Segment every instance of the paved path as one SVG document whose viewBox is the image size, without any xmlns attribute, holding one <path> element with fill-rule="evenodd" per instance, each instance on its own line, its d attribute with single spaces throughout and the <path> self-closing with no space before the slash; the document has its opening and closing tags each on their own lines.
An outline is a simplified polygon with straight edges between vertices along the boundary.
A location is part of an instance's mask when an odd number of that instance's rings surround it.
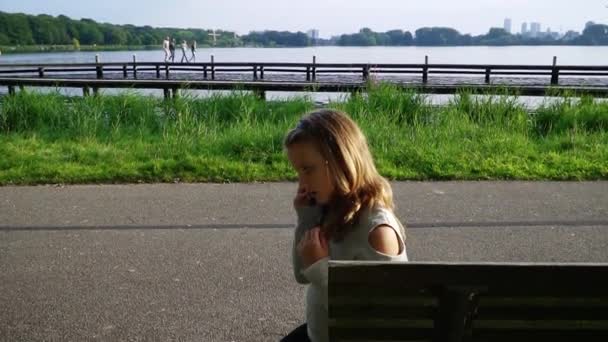
<svg viewBox="0 0 608 342">
<path fill-rule="evenodd" d="M 189 184 L 11 187 L 0 187 L 0 341 L 276 341 L 304 320 L 304 287 L 296 284 L 291 273 L 290 250 L 294 217 L 290 204 L 295 183 L 269 183 L 265 184 Z M 408 226 L 408 252 L 412 260 L 477 261 L 608 261 L 608 182 L 405 182 L 393 183 L 398 215 Z"/>
</svg>

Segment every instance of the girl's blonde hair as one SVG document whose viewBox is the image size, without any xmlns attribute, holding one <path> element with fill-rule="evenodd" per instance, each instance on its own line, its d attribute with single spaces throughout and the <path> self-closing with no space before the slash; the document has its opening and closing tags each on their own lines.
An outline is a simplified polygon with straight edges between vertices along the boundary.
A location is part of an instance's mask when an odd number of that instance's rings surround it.
<svg viewBox="0 0 608 342">
<path fill-rule="evenodd" d="M 288 148 L 295 143 L 313 143 L 327 162 L 330 173 L 334 177 L 335 193 L 328 203 L 327 214 L 322 224 L 322 229 L 333 241 L 340 241 L 356 224 L 362 209 L 381 206 L 392 211 L 394 207 L 392 192 L 390 185 L 386 179 L 379 175 L 376 168 L 365 137 L 355 122 L 342 112 L 329 109 L 322 109 L 310 113 L 302 118 L 296 128 L 292 129 L 286 136 L 284 146 Z"/>
</svg>

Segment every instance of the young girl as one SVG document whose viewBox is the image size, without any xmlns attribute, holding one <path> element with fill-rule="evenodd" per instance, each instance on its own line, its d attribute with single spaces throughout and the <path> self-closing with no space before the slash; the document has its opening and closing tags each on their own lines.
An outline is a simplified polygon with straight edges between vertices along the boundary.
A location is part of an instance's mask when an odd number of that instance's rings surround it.
<svg viewBox="0 0 608 342">
<path fill-rule="evenodd" d="M 392 191 L 388 182 L 377 172 L 365 138 L 358 126 L 344 113 L 332 110 L 320 110 L 311 113 L 302 118 L 296 128 L 288 133 L 284 141 L 289 161 L 298 174 L 298 189 L 294 202 L 298 220 L 293 247 L 293 265 L 296 281 L 302 284 L 308 284 L 306 300 L 306 313 L 307 323 L 299 327 L 284 338 L 282 342 L 299 341 L 328 342 L 327 279 L 327 260 L 362 260 L 407 261 L 404 228 L 393 213 Z"/>
</svg>

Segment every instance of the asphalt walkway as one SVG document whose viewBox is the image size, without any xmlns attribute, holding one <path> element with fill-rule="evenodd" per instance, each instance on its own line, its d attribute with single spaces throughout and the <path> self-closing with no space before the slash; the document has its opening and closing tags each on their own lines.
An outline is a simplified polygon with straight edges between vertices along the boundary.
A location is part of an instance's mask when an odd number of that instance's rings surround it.
<svg viewBox="0 0 608 342">
<path fill-rule="evenodd" d="M 293 279 L 290 261 L 294 216 L 291 206 L 295 183 L 267 183 L 262 184 L 177 184 L 77 186 L 0 187 L 0 341 L 277 341 L 304 320 L 304 288 Z M 397 213 L 408 228 L 408 251 L 411 261 L 481 261 L 608 262 L 608 182 L 393 182 Z"/>
</svg>

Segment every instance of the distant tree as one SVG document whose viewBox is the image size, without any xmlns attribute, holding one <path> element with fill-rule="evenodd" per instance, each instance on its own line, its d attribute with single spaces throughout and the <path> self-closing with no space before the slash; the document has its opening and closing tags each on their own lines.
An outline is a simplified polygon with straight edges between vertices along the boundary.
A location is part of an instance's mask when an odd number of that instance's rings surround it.
<svg viewBox="0 0 608 342">
<path fill-rule="evenodd" d="M 248 45 L 260 46 L 286 46 L 303 47 L 311 45 L 311 40 L 305 33 L 301 32 L 293 33 L 286 31 L 271 31 L 257 32 L 253 31 L 242 37 L 242 42 Z M 230 35 L 223 35 L 231 43 L 240 44 L 240 42 L 234 42 L 234 36 L 233 33 L 231 38 Z"/>
<path fill-rule="evenodd" d="M 107 25 L 109 26 L 104 27 L 104 43 L 110 45 L 126 45 L 127 41 L 127 35 L 126 31 L 121 28 L 115 26 L 111 26 Z"/>
<path fill-rule="evenodd" d="M 608 44 L 608 25 L 595 24 L 594 25 L 590 25 L 585 28 L 581 37 L 579 38 L 582 43 L 588 45 L 604 45 Z"/>
<path fill-rule="evenodd" d="M 478 41 L 480 44 L 487 45 L 510 45 L 515 44 L 519 41 L 516 36 L 512 35 L 502 28 L 491 28 L 486 36 L 481 36 Z"/>
<path fill-rule="evenodd" d="M 491 28 L 486 36 L 487 39 L 503 39 L 510 36 L 510 33 L 509 33 L 505 30 L 502 28 Z"/>
<path fill-rule="evenodd" d="M 11 44 L 26 45 L 30 45 L 35 43 L 29 23 L 28 16 L 21 14 L 14 14 L 2 13 L 2 15 L 0 18 L 0 28 L 3 33 L 7 36 Z"/>
<path fill-rule="evenodd" d="M 465 34 L 460 37 L 460 44 L 466 46 L 472 45 L 473 43 L 473 37 L 469 34 Z"/>
<path fill-rule="evenodd" d="M 6 45 L 10 44 L 10 40 L 8 36 L 4 33 L 0 32 L 0 45 Z"/>
<path fill-rule="evenodd" d="M 426 27 L 417 30 L 415 40 L 417 45 L 443 46 L 452 45 L 456 45 L 460 44 L 461 37 L 460 33 L 456 30 L 451 28 L 437 27 L 431 27 L 433 28 Z"/>
<path fill-rule="evenodd" d="M 39 15 L 37 16 L 30 16 L 29 21 L 34 41 L 39 44 L 44 44 L 48 45 L 55 44 L 65 44 L 69 43 L 69 38 L 67 34 L 65 26 L 58 20 L 48 15 Z"/>
<path fill-rule="evenodd" d="M 387 34 L 391 42 L 387 45 L 389 45 L 405 46 L 412 45 L 413 41 L 412 33 L 408 32 L 404 32 L 403 30 L 391 30 L 386 32 L 386 36 Z"/>
</svg>

